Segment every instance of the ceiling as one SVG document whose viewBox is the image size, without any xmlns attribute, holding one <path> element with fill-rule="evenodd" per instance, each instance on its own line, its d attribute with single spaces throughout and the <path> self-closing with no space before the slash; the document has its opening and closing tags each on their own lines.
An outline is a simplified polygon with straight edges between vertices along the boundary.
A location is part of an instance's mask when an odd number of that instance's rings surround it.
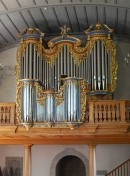
<svg viewBox="0 0 130 176">
<path fill-rule="evenodd" d="M 130 37 L 130 0 L 71 0 L 0 0 L 0 50 L 5 47 L 9 46 L 8 47 L 18 43 L 17 34 L 26 28 L 31 27 L 35 27 L 39 28 L 43 32 L 45 32 L 47 36 L 52 36 L 56 35 L 60 32 L 59 27 L 66 25 L 71 29 L 70 33 L 74 35 L 78 35 L 83 34 L 84 30 L 86 30 L 90 25 L 94 24 L 98 21 L 107 24 L 110 28 L 114 29 L 114 32 L 116 36 Z"/>
</svg>

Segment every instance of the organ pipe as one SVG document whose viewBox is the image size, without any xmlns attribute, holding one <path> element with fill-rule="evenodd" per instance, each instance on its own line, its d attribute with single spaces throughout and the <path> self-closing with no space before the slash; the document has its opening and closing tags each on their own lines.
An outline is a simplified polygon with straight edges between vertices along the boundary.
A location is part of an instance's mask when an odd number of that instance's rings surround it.
<svg viewBox="0 0 130 176">
<path fill-rule="evenodd" d="M 104 91 L 106 89 L 105 84 L 105 71 L 104 58 L 104 44 L 102 42 L 102 58 L 101 56 L 102 60 L 102 66 L 101 64 L 102 68 L 102 85 Z"/>
<path fill-rule="evenodd" d="M 89 44 L 84 47 L 78 47 L 79 40 L 75 38 L 68 36 L 61 37 L 51 41 L 52 45 L 50 50 L 49 44 L 48 47 L 43 47 L 42 37 L 45 36 L 36 29 L 34 33 L 33 33 L 31 28 L 20 37 L 22 38 L 21 46 L 24 45 L 23 49 L 19 50 L 20 60 L 17 65 L 18 65 L 20 69 L 20 77 L 18 80 L 21 84 L 22 90 L 21 95 L 21 99 L 22 105 L 19 106 L 21 109 L 23 115 L 22 120 L 26 123 L 41 123 L 41 121 L 48 122 L 48 124 L 56 121 L 72 123 L 78 123 L 78 121 L 82 121 L 81 117 L 85 108 L 81 108 L 81 106 L 85 107 L 85 104 L 82 99 L 86 97 L 86 83 L 89 84 L 89 92 L 99 94 L 103 92 L 108 92 L 108 84 L 112 84 L 112 79 L 115 80 L 113 75 L 111 79 L 112 73 L 112 68 L 111 60 L 112 50 L 111 45 L 106 42 L 109 38 L 110 32 L 107 34 L 106 30 L 102 35 L 102 32 L 99 28 L 100 25 L 98 24 L 96 32 L 92 31 L 92 28 L 87 31 L 88 39 Z M 97 35 L 98 30 L 100 31 Z M 20 67 L 18 64 L 21 63 Z M 52 52 L 54 54 L 52 57 Z"/>
</svg>

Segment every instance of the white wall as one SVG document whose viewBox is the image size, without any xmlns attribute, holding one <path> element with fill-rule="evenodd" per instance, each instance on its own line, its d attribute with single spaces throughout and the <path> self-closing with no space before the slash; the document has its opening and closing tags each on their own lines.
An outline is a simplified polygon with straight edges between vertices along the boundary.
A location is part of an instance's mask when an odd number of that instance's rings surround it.
<svg viewBox="0 0 130 176">
<path fill-rule="evenodd" d="M 50 171 L 51 165 L 55 157 L 60 153 L 64 151 L 68 148 L 70 148 L 70 150 L 74 150 L 81 153 L 82 154 L 86 157 L 88 158 L 88 146 L 86 145 L 34 145 L 32 148 L 32 165 L 33 169 L 32 176 L 50 176 Z"/>
<path fill-rule="evenodd" d="M 17 48 L 11 48 L 13 49 L 9 49 L 0 53 L 0 63 L 2 63 L 3 67 L 3 68 L 0 72 L 0 102 L 15 102 L 16 100 L 16 81 L 14 71 L 14 67 L 16 63 L 16 54 Z"/>
<path fill-rule="evenodd" d="M 3 167 L 5 167 L 5 161 L 6 157 L 23 157 L 24 155 L 24 147 L 21 145 L 0 145 L 0 165 L 3 170 Z"/>
<path fill-rule="evenodd" d="M 82 154 L 87 158 L 88 158 L 88 146 L 86 145 L 33 145 L 32 148 L 32 176 L 51 176 L 50 171 L 51 165 L 55 157 L 59 154 L 63 152 L 67 149 L 72 151 L 73 149 L 75 152 L 79 152 Z M 126 144 L 125 146 L 124 144 L 116 145 L 109 144 L 109 145 L 104 144 L 102 145 L 97 145 L 96 148 L 96 162 L 97 170 L 105 170 L 110 171 L 125 161 L 130 158 L 130 145 Z M 23 157 L 24 155 L 24 146 L 20 145 L 0 145 L 0 166 L 3 168 L 5 165 L 5 158 L 6 156 L 10 156 Z"/>
<path fill-rule="evenodd" d="M 129 92 L 130 88 L 130 58 L 129 60 L 129 64 L 126 64 L 124 60 L 128 53 L 130 53 L 130 40 L 126 39 L 128 40 L 124 39 L 120 38 L 121 39 L 117 39 L 119 40 L 115 42 L 117 50 L 117 54 L 118 68 L 117 83 L 117 87 L 113 97 L 115 98 L 113 99 L 130 99 L 130 90 Z"/>
<path fill-rule="evenodd" d="M 121 164 L 125 161 L 129 159 L 130 159 L 130 144 L 120 144 L 116 145 L 112 144 L 104 144 L 102 145 L 97 145 L 96 148 L 96 160 L 97 170 L 107 170 L 109 172 Z"/>
</svg>

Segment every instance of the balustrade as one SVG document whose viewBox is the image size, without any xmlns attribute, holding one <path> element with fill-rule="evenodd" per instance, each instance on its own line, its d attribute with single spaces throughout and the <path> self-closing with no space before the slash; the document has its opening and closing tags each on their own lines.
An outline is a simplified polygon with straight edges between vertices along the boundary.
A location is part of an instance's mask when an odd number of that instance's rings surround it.
<svg viewBox="0 0 130 176">
<path fill-rule="evenodd" d="M 0 103 L 0 124 L 14 124 L 15 120 L 15 103 Z"/>
<path fill-rule="evenodd" d="M 126 161 L 119 166 L 117 167 L 113 170 L 104 176 L 130 176 L 130 159 Z"/>
<path fill-rule="evenodd" d="M 113 122 L 120 122 L 130 121 L 130 102 L 125 100 L 95 100 L 93 101 L 88 101 L 87 105 L 86 120 L 89 122 L 101 123 Z"/>
<path fill-rule="evenodd" d="M 123 122 L 130 122 L 130 101 L 124 100 L 91 100 L 87 102 L 86 109 L 86 123 L 101 123 L 118 122 L 116 123 Z M 15 106 L 16 106 L 14 102 L 12 103 L 2 103 L 1 101 L 0 106 L 0 124 L 14 124 L 15 122 L 16 115 L 14 114 L 16 113 Z"/>
<path fill-rule="evenodd" d="M 128 122 L 130 122 L 130 101 L 127 101 L 126 104 L 126 109 L 125 120 Z"/>
</svg>

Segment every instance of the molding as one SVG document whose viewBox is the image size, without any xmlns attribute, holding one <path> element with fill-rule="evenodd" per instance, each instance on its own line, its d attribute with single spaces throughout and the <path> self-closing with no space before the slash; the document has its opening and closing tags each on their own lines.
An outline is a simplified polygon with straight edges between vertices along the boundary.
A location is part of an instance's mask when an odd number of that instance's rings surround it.
<svg viewBox="0 0 130 176">
<path fill-rule="evenodd" d="M 5 44 L 0 46 L 0 53 L 6 50 L 16 47 L 18 47 L 18 46 L 20 42 L 20 40 L 18 40 L 13 42 L 7 43 Z M 112 37 L 114 41 L 114 42 L 118 42 L 120 41 L 128 43 L 130 43 L 130 36 L 117 35 Z M 87 42 L 87 38 L 86 34 L 82 33 L 84 32 L 77 33 L 79 32 L 75 33 L 77 32 L 73 33 L 69 33 L 69 35 L 76 37 L 79 37 L 79 40 L 81 36 L 82 39 L 80 40 L 83 40 L 83 38 L 86 39 Z M 45 34 L 47 35 L 43 38 L 48 41 L 52 39 L 54 37 L 56 37 L 60 35 L 60 33 L 55 33 L 51 34 Z"/>
<path fill-rule="evenodd" d="M 83 155 L 83 154 L 76 150 L 74 149 L 76 148 L 66 148 L 64 151 L 55 156 L 55 157 L 52 162 L 50 169 L 50 176 L 56 176 L 56 167 L 59 161 L 63 158 L 67 156 L 71 156 L 69 155 L 74 156 L 75 156 L 79 158 L 83 163 L 85 167 L 86 171 L 86 176 L 88 176 L 88 161 L 87 157 Z M 86 145 L 86 149 L 87 151 L 87 147 Z"/>
</svg>

